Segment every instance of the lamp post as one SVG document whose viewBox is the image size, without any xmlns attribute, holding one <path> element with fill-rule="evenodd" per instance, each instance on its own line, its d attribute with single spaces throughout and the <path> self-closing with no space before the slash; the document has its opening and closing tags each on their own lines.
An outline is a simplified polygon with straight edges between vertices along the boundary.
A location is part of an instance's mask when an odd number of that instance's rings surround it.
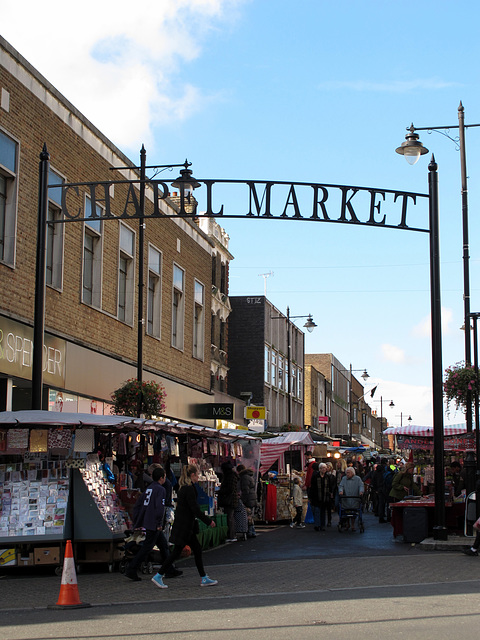
<svg viewBox="0 0 480 640">
<path fill-rule="evenodd" d="M 403 425 L 403 413 L 401 412 L 400 416 L 396 416 L 396 417 L 400 417 L 400 427 L 404 426 Z M 409 423 L 410 425 L 412 421 L 412 418 L 410 414 L 409 415 L 407 419 Z"/>
<path fill-rule="evenodd" d="M 476 478 L 475 489 L 477 498 L 476 501 L 476 515 L 478 519 L 480 516 L 480 500 L 478 496 L 480 496 L 480 456 L 478 455 L 480 448 L 480 429 L 479 402 L 478 385 L 475 385 L 474 397 L 475 411 L 475 438 L 476 460 Z M 473 321 L 473 334 L 474 356 L 474 367 L 476 376 L 476 380 L 478 380 L 479 369 L 478 354 L 478 344 L 477 321 L 480 316 L 480 312 L 474 312 L 469 314 Z"/>
<path fill-rule="evenodd" d="M 380 397 L 381 413 L 380 423 L 381 429 L 381 440 L 382 450 L 383 448 L 383 430 L 384 432 L 383 425 L 383 398 L 382 396 Z M 393 402 L 393 400 L 391 400 L 390 404 L 389 402 L 389 407 L 392 408 L 395 406 Z"/>
<path fill-rule="evenodd" d="M 287 307 L 286 315 L 287 325 L 287 423 L 290 424 L 292 416 L 291 395 L 291 348 L 290 325 L 290 321 L 293 319 L 308 318 L 304 326 L 310 334 L 317 325 L 316 325 L 311 314 L 306 315 L 290 316 L 290 310 L 288 305 Z M 272 316 L 271 319 L 280 319 L 284 316 Z"/>
<path fill-rule="evenodd" d="M 48 185 L 48 177 L 50 165 L 50 157 L 45 143 L 40 156 L 39 173 L 39 189 L 37 231 L 34 320 L 33 335 L 34 339 L 32 365 L 32 410 L 41 410 L 43 402 L 43 365 L 45 310 L 46 227 L 48 210 L 48 191 L 49 187 L 62 189 L 73 188 L 78 192 L 78 187 L 90 188 L 94 193 L 95 187 L 116 184 L 139 185 L 139 248 L 138 271 L 137 344 L 137 379 L 141 384 L 143 375 L 143 334 L 145 329 L 144 310 L 144 256 L 145 200 L 146 186 L 150 179 L 146 177 L 146 168 L 158 171 L 175 167 L 185 167 L 172 185 L 180 189 L 181 207 L 180 213 L 184 212 L 185 202 L 189 203 L 192 190 L 200 186 L 188 168 L 192 163 L 146 166 L 146 152 L 143 144 L 140 153 L 140 167 L 112 167 L 111 170 L 126 170 L 139 171 L 139 179 L 128 180 L 54 184 Z M 96 217 L 102 220 L 118 220 L 117 216 Z M 138 415 L 140 415 L 142 407 L 142 398 L 139 398 Z M 72 221 L 84 222 L 86 218 L 79 216 Z M 58 224 L 68 223 L 63 216 Z M 65 197 L 62 192 L 62 208 Z"/>
<path fill-rule="evenodd" d="M 464 108 L 461 101 L 458 110 L 458 125 L 431 127 L 414 127 L 413 122 L 407 130 L 406 140 L 395 151 L 404 156 L 408 163 L 414 165 L 422 155 L 428 153 L 428 149 L 423 146 L 416 131 L 424 131 L 440 133 L 454 142 L 460 152 L 462 211 L 463 242 L 464 312 L 465 338 L 465 362 L 467 366 L 471 365 L 471 340 L 470 331 L 468 331 L 470 314 L 470 291 L 469 258 L 468 206 L 468 197 L 465 138 L 465 129 L 480 126 L 480 124 L 474 124 L 466 125 L 464 121 Z M 466 416 L 467 432 L 472 432 L 472 417 L 471 398 L 467 398 Z M 446 133 L 452 129 L 458 129 L 460 135 L 455 139 Z"/>
<path fill-rule="evenodd" d="M 364 382 L 370 377 L 366 369 L 361 369 L 353 370 L 351 363 L 349 370 L 340 370 L 340 373 L 346 372 L 350 372 L 349 387 L 349 405 L 350 413 L 349 411 L 350 416 L 349 423 L 349 439 L 352 440 L 353 436 L 353 413 L 352 390 L 352 374 L 355 372 L 363 371 L 361 376 Z"/>
</svg>

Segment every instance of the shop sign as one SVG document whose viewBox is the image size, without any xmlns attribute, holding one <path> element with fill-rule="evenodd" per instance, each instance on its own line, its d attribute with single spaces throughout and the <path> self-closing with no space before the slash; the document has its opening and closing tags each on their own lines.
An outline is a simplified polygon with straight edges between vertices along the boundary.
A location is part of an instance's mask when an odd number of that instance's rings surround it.
<svg viewBox="0 0 480 640">
<path fill-rule="evenodd" d="M 245 407 L 245 416 L 244 416 L 246 420 L 266 420 L 266 406 L 260 406 L 250 405 Z"/>
<path fill-rule="evenodd" d="M 400 449 L 404 449 L 417 450 L 421 449 L 426 450 L 433 450 L 433 440 L 430 438 L 413 437 L 397 436 L 397 444 Z"/>
<path fill-rule="evenodd" d="M 444 442 L 444 446 L 445 450 L 454 451 L 460 451 L 475 450 L 475 433 L 469 433 L 463 435 L 455 436 L 451 436 L 445 437 Z"/>
<path fill-rule="evenodd" d="M 206 403 L 202 404 L 196 405 L 195 410 L 195 417 L 197 418 L 217 420 L 234 420 L 234 403 Z"/>
<path fill-rule="evenodd" d="M 0 317 L 0 372 L 21 378 L 31 380 L 32 376 L 33 348 L 33 328 L 29 327 L 10 319 Z M 45 333 L 43 361 L 43 371 L 45 383 L 60 387 L 64 387 L 65 373 L 65 341 Z"/>
</svg>

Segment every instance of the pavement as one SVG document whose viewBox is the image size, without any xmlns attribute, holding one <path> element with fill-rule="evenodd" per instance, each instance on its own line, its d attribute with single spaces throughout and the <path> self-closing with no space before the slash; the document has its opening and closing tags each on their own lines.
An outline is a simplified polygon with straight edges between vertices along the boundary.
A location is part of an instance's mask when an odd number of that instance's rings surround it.
<svg viewBox="0 0 480 640">
<path fill-rule="evenodd" d="M 133 582 L 118 572 L 109 573 L 106 565 L 81 565 L 76 575 L 81 603 L 97 606 L 131 605 L 164 602 L 201 602 L 213 598 L 217 600 L 269 595 L 299 590 L 305 594 L 317 592 L 320 584 L 328 575 L 328 589 L 335 589 L 363 587 L 367 584 L 373 587 L 390 586 L 395 575 L 409 575 L 409 583 L 421 584 L 426 581 L 437 581 L 443 583 L 455 580 L 461 566 L 462 580 L 478 581 L 478 558 L 470 558 L 461 553 L 461 548 L 473 540 L 462 537 L 452 537 L 445 541 L 426 540 L 419 544 L 405 544 L 398 538 L 394 540 L 390 524 L 380 524 L 372 514 L 364 514 L 365 532 L 338 532 L 335 514 L 332 527 L 323 532 L 315 532 L 312 524 L 303 529 L 292 529 L 284 523 L 257 527 L 257 538 L 222 545 L 203 553 L 206 572 L 220 583 L 214 587 L 202 588 L 192 557 L 182 560 L 176 565 L 185 572 L 183 576 L 165 581 L 169 588 L 160 590 L 151 581 L 151 575 L 143 575 L 141 582 Z M 57 603 L 61 586 L 61 579 L 51 567 L 4 567 L 0 572 L 0 611 L 17 611 L 48 608 Z M 442 558 L 441 563 L 437 559 L 437 554 L 425 553 L 425 550 L 435 550 Z"/>
</svg>

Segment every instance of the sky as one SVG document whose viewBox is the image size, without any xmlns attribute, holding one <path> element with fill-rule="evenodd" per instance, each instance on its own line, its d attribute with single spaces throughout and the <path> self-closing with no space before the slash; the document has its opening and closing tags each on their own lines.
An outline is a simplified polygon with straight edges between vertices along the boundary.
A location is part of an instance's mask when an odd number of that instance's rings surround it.
<svg viewBox="0 0 480 640">
<path fill-rule="evenodd" d="M 428 193 L 428 162 L 433 152 L 439 167 L 440 236 L 443 369 L 464 359 L 462 224 L 459 144 L 437 132 L 418 132 L 429 152 L 412 167 L 396 151 L 412 122 L 418 127 L 457 126 L 459 101 L 463 101 L 466 125 L 480 123 L 480 6 L 472 0 L 414 2 L 297 0 L 139 0 L 134 6 L 124 0 L 96 2 L 87 0 L 75 7 L 56 0 L 45 2 L 2 0 L 0 34 L 135 163 L 143 143 L 147 151 L 147 164 L 177 164 L 188 158 L 197 179 L 271 180 L 358 186 Z M 370 374 L 364 391 L 378 386 L 370 405 L 396 426 L 412 417 L 412 424 L 432 425 L 429 260 L 428 235 L 411 231 L 306 222 L 227 219 L 220 222 L 231 238 L 230 295 L 266 295 L 283 314 L 289 306 L 291 316 L 312 315 L 318 327 L 305 337 L 306 353 L 333 353 L 347 369 Z M 480 127 L 466 131 L 469 214 L 471 311 L 480 311 L 480 218 L 477 214 L 480 201 Z M 236 192 L 222 192 L 224 206 L 242 208 Z M 445 424 L 464 422 L 463 413 L 452 411 L 445 414 Z M 452 128 L 448 133 L 454 140 L 459 132 Z"/>
</svg>

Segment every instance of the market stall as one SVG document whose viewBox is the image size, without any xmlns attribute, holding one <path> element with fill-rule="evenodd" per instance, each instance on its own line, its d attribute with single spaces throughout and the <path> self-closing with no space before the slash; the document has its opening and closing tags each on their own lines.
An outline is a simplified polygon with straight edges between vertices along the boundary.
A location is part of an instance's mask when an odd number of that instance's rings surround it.
<svg viewBox="0 0 480 640">
<path fill-rule="evenodd" d="M 261 483 L 262 507 L 262 519 L 268 522 L 280 520 L 291 520 L 291 511 L 290 502 L 293 478 L 297 475 L 303 481 L 307 453 L 313 450 L 315 443 L 308 432 L 286 432 L 278 436 L 264 440 L 261 445 L 260 462 L 260 475 L 263 476 Z M 306 512 L 307 500 L 305 495 L 304 499 Z"/>
<path fill-rule="evenodd" d="M 404 533 L 406 519 L 411 519 L 414 529 L 418 524 L 419 536 L 422 531 L 426 536 L 432 533 L 435 503 L 433 496 L 435 487 L 433 456 L 433 428 L 414 425 L 409 425 L 404 427 L 393 427 L 386 429 L 384 433 L 388 436 L 395 439 L 395 449 L 400 451 L 403 457 L 414 463 L 414 480 L 422 490 L 422 497 L 416 500 L 408 499 L 391 504 L 391 523 L 396 536 Z M 443 480 L 445 491 L 445 524 L 448 530 L 461 535 L 464 529 L 466 493 L 464 489 L 456 496 L 452 481 L 448 474 L 449 466 L 455 461 L 462 462 L 464 453 L 475 448 L 475 437 L 473 433 L 467 434 L 465 424 L 444 426 L 444 436 L 445 466 L 446 476 Z"/>
<path fill-rule="evenodd" d="M 215 493 L 219 481 L 216 473 L 224 459 L 231 459 L 250 467 L 258 467 L 260 444 L 257 438 L 236 434 L 219 434 L 218 430 L 181 423 L 139 419 L 122 416 L 66 413 L 43 411 L 0 412 L 0 565 L 61 565 L 65 540 L 72 539 L 77 563 L 106 562 L 111 570 L 120 557 L 117 544 L 123 540 L 123 532 L 131 523 L 129 510 L 142 489 L 133 487 L 135 476 L 131 469 L 145 469 L 153 462 L 161 462 L 175 483 L 183 464 L 196 463 L 201 471 L 199 486 L 202 508 L 222 524 L 222 515 L 217 512 Z M 220 543 L 223 529 L 221 525 L 215 535 L 202 534 L 202 543 L 206 546 Z"/>
</svg>

